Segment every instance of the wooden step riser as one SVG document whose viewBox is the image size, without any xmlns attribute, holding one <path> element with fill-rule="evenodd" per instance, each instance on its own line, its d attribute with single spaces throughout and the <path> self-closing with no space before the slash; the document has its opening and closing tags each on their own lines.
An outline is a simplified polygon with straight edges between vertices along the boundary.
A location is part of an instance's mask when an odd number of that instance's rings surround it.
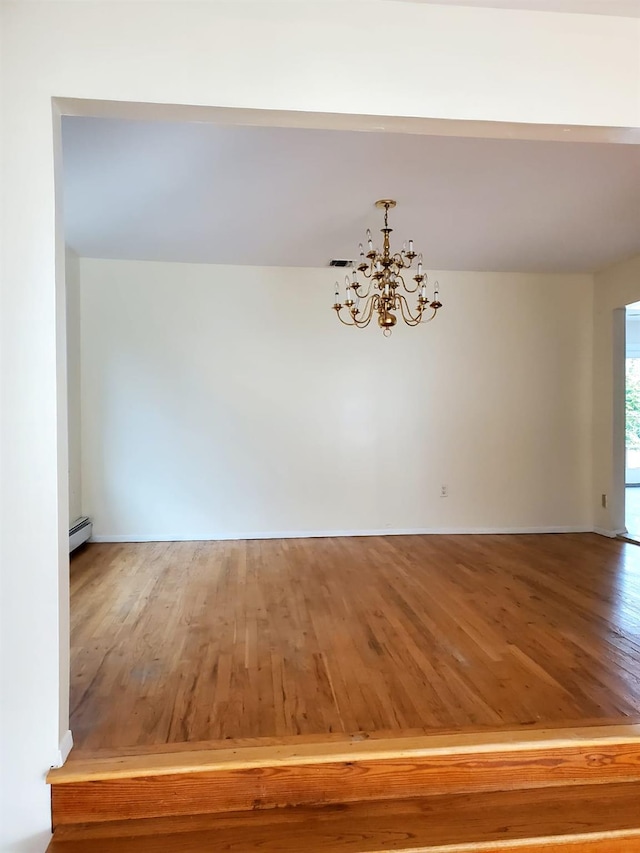
<svg viewBox="0 0 640 853">
<path fill-rule="evenodd" d="M 332 806 L 273 809 L 213 815 L 199 815 L 58 826 L 49 853 L 201 853 L 226 850 L 238 853 L 426 853 L 449 853 L 471 851 L 566 851 L 570 853 L 638 853 L 640 846 L 639 784 L 627 783 L 590 786 L 567 786 L 520 791 L 446 795 L 412 800 L 373 801 Z"/>
<path fill-rule="evenodd" d="M 582 746 L 457 754 L 434 754 L 423 756 L 255 767 L 98 779 L 60 783 L 52 786 L 53 825 L 139 818 L 234 812 L 275 807 L 329 804 L 416 797 L 443 794 L 522 789 L 564 785 L 640 781 L 640 742 L 603 744 L 589 750 Z"/>
</svg>

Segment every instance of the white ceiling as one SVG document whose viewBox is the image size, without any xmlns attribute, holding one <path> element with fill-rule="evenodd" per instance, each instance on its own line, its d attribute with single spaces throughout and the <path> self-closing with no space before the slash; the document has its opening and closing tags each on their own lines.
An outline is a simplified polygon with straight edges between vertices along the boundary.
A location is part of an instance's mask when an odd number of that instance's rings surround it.
<svg viewBox="0 0 640 853">
<path fill-rule="evenodd" d="M 381 197 L 397 198 L 399 207 L 390 215 L 394 242 L 412 238 L 431 269 L 546 271 L 593 271 L 640 251 L 640 146 L 585 143 L 481 139 L 261 127 L 225 127 L 204 123 L 170 123 L 67 117 L 63 121 L 66 241 L 82 256 L 92 257 L 256 265 L 325 266 L 331 258 L 353 258 L 366 228 L 378 229 L 383 223 L 372 202 Z"/>
<path fill-rule="evenodd" d="M 419 2 L 437 5 L 450 5 L 493 8 L 552 12 L 592 14 L 629 17 L 640 17 L 640 0 L 401 0 L 401 2 Z"/>
</svg>

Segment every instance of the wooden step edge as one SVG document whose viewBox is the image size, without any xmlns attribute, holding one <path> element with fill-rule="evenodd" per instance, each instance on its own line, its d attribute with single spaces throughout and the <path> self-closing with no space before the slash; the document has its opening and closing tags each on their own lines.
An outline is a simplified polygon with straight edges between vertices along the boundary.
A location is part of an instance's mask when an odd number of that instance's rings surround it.
<svg viewBox="0 0 640 853">
<path fill-rule="evenodd" d="M 353 736 L 340 741 L 309 742 L 260 745 L 258 740 L 255 744 L 234 746 L 232 741 L 217 749 L 190 749 L 183 752 L 154 753 L 103 758 L 77 756 L 62 767 L 49 771 L 47 782 L 54 786 L 84 782 L 221 772 L 274 767 L 278 768 L 359 762 L 424 759 L 448 756 L 479 756 L 495 753 L 506 759 L 510 753 L 531 752 L 570 749 L 599 750 L 627 746 L 640 750 L 640 725 L 578 727 L 529 731 L 515 730 L 507 731 L 369 739 Z"/>
<path fill-rule="evenodd" d="M 385 801 L 430 796 L 550 789 L 560 793 L 566 786 L 599 788 L 603 797 L 612 784 L 634 785 L 640 782 L 640 755 L 637 747 L 623 745 L 593 754 L 577 749 L 513 753 L 503 757 L 496 753 L 483 757 L 462 755 L 452 761 L 448 755 L 422 760 L 395 759 L 388 761 L 351 762 L 276 768 L 256 768 L 207 773 L 100 780 L 52 786 L 52 825 L 104 822 L 120 819 L 135 819 L 270 810 L 286 807 L 307 807 L 362 802 Z"/>
<path fill-rule="evenodd" d="M 609 842 L 611 851 L 622 851 L 622 843 L 633 841 L 633 851 L 640 851 L 640 814 L 638 808 L 639 785 L 623 783 L 596 789 L 582 786 L 567 786 L 557 791 L 514 790 L 468 795 L 450 795 L 402 800 L 277 809 L 215 815 L 197 815 L 62 826 L 56 830 L 51 850 L 96 853 L 136 853 L 152 849 L 156 853 L 232 849 L 250 853 L 321 853 L 381 853 L 393 850 L 405 853 L 478 850 L 547 849 Z"/>
<path fill-rule="evenodd" d="M 222 738 L 197 741 L 159 743 L 128 746 L 121 745 L 92 747 L 76 746 L 70 754 L 68 761 L 133 756 L 194 751 L 248 747 L 299 745 L 305 743 L 349 743 L 359 741 L 389 740 L 395 738 L 472 735 L 489 735 L 497 737 L 502 734 L 526 737 L 528 732 L 554 731 L 579 727 L 579 731 L 605 727 L 640 725 L 640 716 L 621 715 L 617 717 L 602 717 L 588 718 L 571 721 L 532 721 L 522 724 L 491 724 L 435 728 L 426 726 L 403 729 L 392 729 L 368 731 L 360 730 L 316 733 L 312 734 L 255 736 L 236 738 Z"/>
</svg>

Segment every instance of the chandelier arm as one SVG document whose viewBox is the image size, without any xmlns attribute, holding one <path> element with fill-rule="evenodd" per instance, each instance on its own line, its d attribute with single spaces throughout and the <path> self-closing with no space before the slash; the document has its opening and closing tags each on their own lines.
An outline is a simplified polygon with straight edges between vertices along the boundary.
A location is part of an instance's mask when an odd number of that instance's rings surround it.
<svg viewBox="0 0 640 853">
<path fill-rule="evenodd" d="M 408 287 L 402 275 L 398 275 L 397 277 L 401 282 L 405 292 L 411 294 L 416 293 L 421 286 L 422 282 L 417 282 L 415 287 L 413 288 Z"/>
<path fill-rule="evenodd" d="M 369 280 L 369 285 L 365 294 L 359 293 L 358 288 L 362 286 L 359 282 L 355 285 L 351 284 L 357 297 L 361 299 L 366 299 L 369 297 L 371 289 L 371 283 Z"/>
<path fill-rule="evenodd" d="M 372 314 L 370 314 L 366 320 L 358 323 L 357 326 L 359 328 L 366 328 L 371 322 L 372 318 Z"/>
<path fill-rule="evenodd" d="M 429 317 L 421 321 L 426 323 L 429 322 L 434 319 L 437 313 L 438 309 L 436 308 L 437 309 L 433 309 L 433 314 Z"/>
<path fill-rule="evenodd" d="M 427 323 L 433 320 L 437 314 L 438 308 L 434 308 L 431 316 L 425 318 L 423 313 L 420 320 L 415 325 L 419 323 Z M 431 306 L 425 303 L 424 308 L 431 307 Z"/>
<path fill-rule="evenodd" d="M 341 316 L 340 312 L 343 306 L 338 310 L 336 310 L 336 313 L 340 322 L 346 326 L 361 328 L 366 328 L 371 321 L 373 313 L 373 302 L 376 296 L 371 296 L 361 319 L 354 316 L 349 309 L 348 315 L 351 321 L 350 323 Z"/>
<path fill-rule="evenodd" d="M 359 328 L 365 328 L 368 326 L 372 319 L 375 308 L 377 295 L 373 294 L 369 299 L 364 313 L 361 321 L 357 324 Z"/>
<path fill-rule="evenodd" d="M 402 316 L 405 323 L 410 326 L 417 326 L 422 321 L 423 315 L 423 310 L 418 309 L 418 315 L 414 316 L 411 312 L 406 299 L 403 294 L 398 294 L 397 296 Z"/>
<path fill-rule="evenodd" d="M 362 271 L 363 276 L 368 279 L 372 279 L 374 272 L 373 262 L 366 270 Z"/>
<path fill-rule="evenodd" d="M 357 324 L 353 322 L 348 322 L 344 320 L 340 313 L 340 312 L 344 306 L 340 306 L 340 308 L 338 309 L 334 309 L 336 310 L 336 314 L 341 323 L 347 326 L 354 326 Z M 349 316 L 351 316 L 350 313 Z"/>
</svg>

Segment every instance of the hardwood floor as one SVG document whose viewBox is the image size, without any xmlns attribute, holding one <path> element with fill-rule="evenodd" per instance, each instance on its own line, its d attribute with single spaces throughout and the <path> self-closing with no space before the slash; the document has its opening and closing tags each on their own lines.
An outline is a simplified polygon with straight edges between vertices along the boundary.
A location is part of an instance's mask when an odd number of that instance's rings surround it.
<svg viewBox="0 0 640 853">
<path fill-rule="evenodd" d="M 91 545 L 72 559 L 72 650 L 71 727 L 79 749 L 120 748 L 230 738 L 487 727 L 575 724 L 582 722 L 623 722 L 640 712 L 640 547 L 589 534 L 560 535 L 430 536 Z"/>
</svg>

